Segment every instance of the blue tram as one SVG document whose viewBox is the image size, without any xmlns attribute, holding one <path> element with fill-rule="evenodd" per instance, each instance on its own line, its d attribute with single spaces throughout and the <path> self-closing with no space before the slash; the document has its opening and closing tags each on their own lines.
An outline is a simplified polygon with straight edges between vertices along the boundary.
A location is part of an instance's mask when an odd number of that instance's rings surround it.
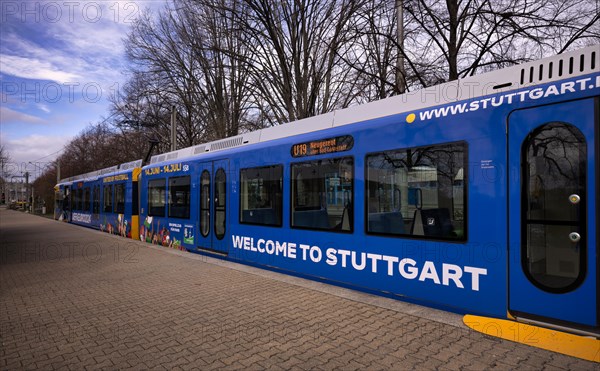
<svg viewBox="0 0 600 371">
<path fill-rule="evenodd" d="M 141 170 L 139 181 L 139 238 L 144 241 L 302 276 L 452 311 L 504 318 L 508 317 L 599 336 L 599 279 L 598 228 L 600 132 L 600 48 L 593 47 L 445 84 L 283 125 L 155 156 Z"/>
<path fill-rule="evenodd" d="M 139 238 L 138 228 L 139 226 L 138 181 L 142 159 L 112 167 L 62 180 L 55 188 L 55 219 L 93 228 L 109 233 L 135 239 Z"/>
</svg>

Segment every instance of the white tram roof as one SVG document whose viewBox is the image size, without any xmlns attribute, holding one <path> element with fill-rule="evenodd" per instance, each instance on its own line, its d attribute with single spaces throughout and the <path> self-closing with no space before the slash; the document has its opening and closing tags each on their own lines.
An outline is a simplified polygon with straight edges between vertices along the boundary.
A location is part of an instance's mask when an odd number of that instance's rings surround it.
<svg viewBox="0 0 600 371">
<path fill-rule="evenodd" d="M 185 159 L 203 154 L 307 133 L 393 115 L 484 96 L 501 92 L 506 92 L 531 86 L 589 74 L 600 69 L 600 44 L 590 47 L 486 73 L 457 80 L 365 104 L 355 106 L 296 121 L 243 134 L 166 153 L 151 156 L 150 164 Z"/>
<path fill-rule="evenodd" d="M 106 168 L 83 174 L 63 179 L 59 183 L 59 184 L 75 182 L 80 181 L 90 181 L 95 180 L 102 176 L 110 174 L 112 175 L 125 172 L 132 169 L 142 166 L 142 159 L 137 160 L 113 166 Z"/>
</svg>

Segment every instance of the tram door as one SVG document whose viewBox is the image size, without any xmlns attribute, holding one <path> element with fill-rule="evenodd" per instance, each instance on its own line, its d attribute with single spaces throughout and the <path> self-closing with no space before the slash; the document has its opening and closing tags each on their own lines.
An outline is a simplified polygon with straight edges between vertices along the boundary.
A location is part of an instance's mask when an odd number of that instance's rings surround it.
<svg viewBox="0 0 600 371">
<path fill-rule="evenodd" d="M 72 197 L 73 199 L 72 189 L 69 185 L 64 188 L 63 209 L 63 217 L 65 221 L 70 222 L 71 222 L 72 212 L 72 207 L 73 202 Z"/>
<path fill-rule="evenodd" d="M 228 160 L 220 160 L 200 164 L 199 215 L 199 226 L 198 247 L 224 253 L 228 253 L 228 238 L 226 238 L 228 231 L 228 205 L 230 201 L 229 188 L 230 182 L 228 168 Z"/>
<path fill-rule="evenodd" d="M 508 127 L 509 169 L 509 311 L 513 316 L 556 325 L 579 327 L 598 327 L 598 236 L 597 232 L 598 164 L 598 100 L 588 99 L 515 111 L 509 117 Z"/>
</svg>

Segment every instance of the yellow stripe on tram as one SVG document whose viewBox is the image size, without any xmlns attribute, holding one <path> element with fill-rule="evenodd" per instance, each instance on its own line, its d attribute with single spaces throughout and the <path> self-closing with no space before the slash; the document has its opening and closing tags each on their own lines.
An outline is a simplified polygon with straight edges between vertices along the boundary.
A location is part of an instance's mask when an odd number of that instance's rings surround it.
<svg viewBox="0 0 600 371">
<path fill-rule="evenodd" d="M 138 215 L 134 215 L 132 216 L 131 227 L 131 238 L 135 240 L 140 240 L 139 227 L 139 217 Z"/>
<path fill-rule="evenodd" d="M 523 344 L 591 361 L 600 363 L 600 341 L 594 338 L 576 335 L 523 323 L 507 320 L 471 315 L 464 315 L 463 320 L 464 324 L 474 330 L 488 335 Z"/>
</svg>

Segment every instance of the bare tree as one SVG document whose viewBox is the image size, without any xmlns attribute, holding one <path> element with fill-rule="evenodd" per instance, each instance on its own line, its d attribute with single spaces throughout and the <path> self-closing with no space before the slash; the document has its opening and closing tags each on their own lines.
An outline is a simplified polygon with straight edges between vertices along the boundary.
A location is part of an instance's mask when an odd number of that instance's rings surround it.
<svg viewBox="0 0 600 371">
<path fill-rule="evenodd" d="M 12 174 L 10 163 L 11 159 L 10 155 L 8 151 L 4 145 L 0 145 L 0 192 L 3 196 L 2 199 L 6 203 L 8 195 L 5 194 L 6 188 L 5 186 L 9 178 Z"/>
<path fill-rule="evenodd" d="M 346 87 L 350 71 L 344 68 L 338 52 L 344 47 L 343 42 L 349 21 L 362 4 L 360 0 L 287 0 L 276 2 L 265 0 L 243 0 L 249 10 L 245 15 L 236 18 L 246 42 L 254 43 L 254 52 L 249 59 L 244 60 L 250 71 L 250 84 L 254 89 L 253 93 L 262 118 L 272 125 L 300 119 L 330 111 L 348 104 L 346 96 L 349 92 Z"/>
<path fill-rule="evenodd" d="M 532 2 L 525 0 L 470 0 L 466 1 L 454 0 L 405 0 L 405 8 L 407 27 L 411 29 L 412 36 L 405 40 L 405 51 L 417 67 L 413 72 L 421 76 L 420 80 L 424 86 L 475 74 L 478 71 L 495 69 L 561 52 L 568 49 L 580 47 L 589 43 L 597 43 L 600 37 L 598 26 L 600 16 L 592 3 L 573 0 L 549 0 Z"/>
<path fill-rule="evenodd" d="M 8 171 L 8 165 L 11 160 L 11 157 L 8 151 L 4 145 L 0 145 L 0 158 L 1 172 L 0 177 L 4 178 L 5 177 L 9 175 Z"/>
<path fill-rule="evenodd" d="M 55 165 L 51 165 L 44 168 L 45 171 L 38 177 L 34 181 L 32 185 L 36 199 L 35 203 L 38 205 L 46 206 L 46 212 L 52 214 L 54 209 L 54 200 L 55 198 L 54 187 L 56 184 L 56 172 L 57 170 Z"/>
<path fill-rule="evenodd" d="M 160 88 L 160 84 L 155 84 L 150 73 L 134 72 L 132 76 L 120 91 L 110 97 L 112 123 L 121 133 L 134 133 L 139 137 L 148 140 L 157 140 L 159 144 L 157 150 L 162 153 L 170 149 L 170 131 L 169 116 L 173 101 Z"/>
<path fill-rule="evenodd" d="M 145 138 L 139 137 L 136 133 L 130 132 L 118 133 L 108 124 L 103 122 L 95 125 L 90 125 L 66 145 L 64 150 L 57 160 L 61 165 L 61 174 L 62 178 L 78 175 L 142 158 L 147 148 Z"/>
<path fill-rule="evenodd" d="M 251 107 L 247 70 L 239 60 L 248 58 L 250 46 L 244 42 L 233 18 L 244 15 L 240 0 L 175 0 L 155 18 L 147 14 L 136 23 L 128 37 L 126 44 L 128 55 L 135 65 L 136 70 L 123 90 L 112 98 L 112 109 L 118 119 L 114 121 L 117 127 L 142 131 L 160 141 L 164 150 L 169 140 L 169 116 L 172 105 L 178 112 L 178 147 L 185 147 L 208 141 L 235 135 L 242 129 L 250 125 L 248 111 Z M 234 13 L 222 11 L 229 8 Z"/>
<path fill-rule="evenodd" d="M 123 163 L 141 159 L 147 150 L 146 139 L 133 132 L 123 132 L 115 131 L 106 121 L 88 126 L 64 147 L 63 153 L 55 161 L 41 165 L 35 164 L 42 171 L 32 184 L 37 202 L 42 200 L 50 213 L 53 209 L 54 189 L 57 178 L 57 164 L 60 163 L 60 169 L 61 180 L 74 176 L 117 165 Z"/>
<path fill-rule="evenodd" d="M 344 64 L 355 71 L 353 78 L 357 85 L 352 88 L 357 94 L 352 97 L 355 102 L 362 103 L 380 99 L 403 92 L 407 87 L 404 63 L 399 42 L 396 37 L 398 25 L 396 3 L 389 1 L 368 0 L 362 6 L 350 20 L 348 31 L 345 36 L 347 45 L 340 56 Z"/>
<path fill-rule="evenodd" d="M 548 0 L 535 2 L 523 0 L 386 0 L 285 0 L 278 2 L 267 0 L 174 0 L 159 15 L 142 17 L 132 30 L 126 42 L 128 55 L 135 64 L 135 70 L 127 86 L 112 99 L 116 126 L 158 138 L 164 151 L 168 148 L 170 108 L 175 105 L 180 115 L 178 146 L 186 146 L 234 135 L 240 132 L 300 119 L 416 89 L 533 59 L 549 54 L 598 42 L 600 31 L 598 12 L 590 2 Z"/>
<path fill-rule="evenodd" d="M 600 42 L 600 19 L 597 4 L 572 0 L 561 1 L 553 0 L 531 2 L 524 0 L 470 0 L 466 1 L 452 0 L 391 0 L 382 2 L 369 1 L 364 4 L 351 21 L 352 26 L 347 36 L 352 45 L 341 57 L 348 66 L 356 71 L 356 78 L 363 94 L 358 101 L 379 99 L 400 93 L 406 89 L 412 90 L 527 61 Z M 404 20 L 399 22 L 398 16 L 401 5 Z M 398 29 L 401 22 L 403 29 Z"/>
<path fill-rule="evenodd" d="M 179 12 L 183 21 L 180 27 L 182 42 L 190 45 L 196 58 L 199 78 L 198 95 L 206 107 L 205 118 L 207 130 L 205 139 L 212 140 L 236 135 L 248 125 L 248 111 L 252 108 L 249 80 L 249 71 L 246 64 L 242 62 L 250 59 L 253 52 L 252 44 L 243 37 L 244 30 L 235 22 L 238 17 L 246 18 L 248 9 L 241 0 L 205 0 L 201 1 L 181 0 Z"/>
<path fill-rule="evenodd" d="M 195 73 L 196 63 L 195 57 L 190 45 L 181 42 L 181 38 L 178 32 L 178 24 L 180 20 L 176 11 L 169 7 L 165 7 L 164 11 L 155 20 L 149 12 L 137 21 L 128 37 L 126 45 L 126 52 L 130 59 L 135 62 L 138 70 L 134 78 L 133 84 L 128 87 L 136 92 L 137 103 L 156 104 L 161 108 L 175 106 L 179 114 L 179 130 L 178 142 L 184 146 L 189 146 L 198 143 L 198 137 L 202 131 L 199 125 L 202 120 L 201 102 L 196 95 L 198 83 L 198 77 Z M 154 111 L 157 107 L 146 107 L 153 111 L 150 117 L 154 119 L 144 124 L 153 126 L 156 131 L 161 132 L 161 128 L 168 125 L 168 120 L 164 123 L 164 114 L 163 110 Z"/>
</svg>

